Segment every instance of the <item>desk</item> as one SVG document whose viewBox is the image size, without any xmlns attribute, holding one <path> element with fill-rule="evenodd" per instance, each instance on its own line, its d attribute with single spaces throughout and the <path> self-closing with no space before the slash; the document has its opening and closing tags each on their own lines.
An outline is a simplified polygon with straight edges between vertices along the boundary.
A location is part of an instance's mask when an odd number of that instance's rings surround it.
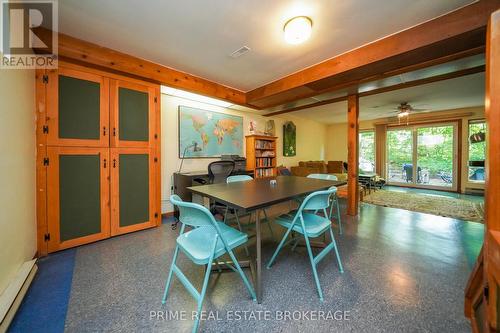
<svg viewBox="0 0 500 333">
<path fill-rule="evenodd" d="M 177 195 L 184 201 L 192 202 L 192 192 L 187 189 L 188 187 L 204 185 L 198 180 L 202 180 L 208 182 L 208 170 L 201 171 L 197 171 L 185 172 L 180 173 L 176 171 L 173 176 L 173 193 Z M 253 171 L 251 170 L 249 171 L 235 171 L 231 174 L 234 175 L 247 174 L 253 176 Z M 176 206 L 174 210 L 176 218 L 178 216 L 178 210 Z"/>
<path fill-rule="evenodd" d="M 278 176 L 276 185 L 270 185 L 270 178 L 260 179 L 256 179 L 252 181 L 239 182 L 188 187 L 189 190 L 197 194 L 217 201 L 230 207 L 246 213 L 258 210 L 272 205 L 291 200 L 298 196 L 302 196 L 315 191 L 327 189 L 332 186 L 338 186 L 345 185 L 346 181 L 331 181 L 304 177 L 286 176 Z M 261 269 L 262 269 L 261 246 L 261 228 L 259 214 L 256 214 L 256 276 L 254 280 L 256 285 L 257 301 L 261 304 L 262 296 Z"/>
<path fill-rule="evenodd" d="M 377 175 L 374 173 L 366 173 L 364 174 L 359 174 L 358 177 L 358 181 L 362 184 L 364 184 L 368 189 L 370 194 L 373 186 L 374 189 L 375 187 L 376 179 Z"/>
</svg>

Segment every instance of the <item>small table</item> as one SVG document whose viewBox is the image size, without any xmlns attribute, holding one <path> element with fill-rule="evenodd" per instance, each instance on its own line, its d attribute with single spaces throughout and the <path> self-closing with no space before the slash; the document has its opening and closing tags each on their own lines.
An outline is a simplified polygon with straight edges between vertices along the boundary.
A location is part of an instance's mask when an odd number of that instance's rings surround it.
<svg viewBox="0 0 500 333">
<path fill-rule="evenodd" d="M 224 204 L 232 208 L 240 211 L 246 213 L 259 210 L 272 205 L 291 200 L 296 197 L 320 190 L 327 189 L 332 186 L 338 186 L 345 185 L 346 181 L 333 181 L 316 179 L 304 177 L 286 176 L 279 176 L 274 178 L 257 179 L 250 181 L 217 184 L 189 187 L 187 188 L 192 192 Z M 256 277 L 255 279 L 257 300 L 261 304 L 262 296 L 261 272 L 262 268 L 261 245 L 261 228 L 259 214 L 256 214 Z M 277 184 L 273 185 L 269 184 L 271 179 L 276 179 Z"/>
<path fill-rule="evenodd" d="M 372 186 L 375 187 L 375 185 L 377 174 L 373 173 L 365 173 L 363 174 L 359 174 L 358 177 L 358 181 L 363 184 L 366 184 L 370 194 L 371 192 Z"/>
</svg>

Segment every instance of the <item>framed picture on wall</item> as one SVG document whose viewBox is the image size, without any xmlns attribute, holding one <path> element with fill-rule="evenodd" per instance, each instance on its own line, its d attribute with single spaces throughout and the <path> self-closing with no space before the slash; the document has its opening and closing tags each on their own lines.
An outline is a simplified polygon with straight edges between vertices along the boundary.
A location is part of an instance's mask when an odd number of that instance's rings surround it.
<svg viewBox="0 0 500 333">
<path fill-rule="evenodd" d="M 179 150 L 179 158 L 210 158 L 219 157 L 223 154 L 242 155 L 243 143 L 243 117 L 205 110 L 184 106 L 179 106 L 178 114 Z"/>
<path fill-rule="evenodd" d="M 283 126 L 283 155 L 286 157 L 296 156 L 296 127 L 294 123 L 290 121 L 286 122 Z"/>
</svg>

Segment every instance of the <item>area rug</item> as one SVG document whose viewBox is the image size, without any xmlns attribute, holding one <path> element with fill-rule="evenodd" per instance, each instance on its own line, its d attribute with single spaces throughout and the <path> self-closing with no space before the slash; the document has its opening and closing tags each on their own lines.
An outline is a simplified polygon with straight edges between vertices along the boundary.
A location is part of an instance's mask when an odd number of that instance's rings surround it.
<svg viewBox="0 0 500 333">
<path fill-rule="evenodd" d="M 483 223 L 483 211 L 482 204 L 466 200 L 446 197 L 436 195 L 416 193 L 408 193 L 396 191 L 384 190 L 376 190 L 362 198 L 364 202 L 387 207 L 398 208 L 412 211 L 425 213 L 469 221 L 479 222 Z"/>
</svg>

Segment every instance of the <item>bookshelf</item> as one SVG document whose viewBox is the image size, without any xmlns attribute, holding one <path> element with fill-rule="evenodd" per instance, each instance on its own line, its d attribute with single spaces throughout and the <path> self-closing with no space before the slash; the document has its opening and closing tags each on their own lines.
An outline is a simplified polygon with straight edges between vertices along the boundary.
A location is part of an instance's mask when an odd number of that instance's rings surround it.
<svg viewBox="0 0 500 333">
<path fill-rule="evenodd" d="M 246 149 L 247 169 L 254 171 L 254 178 L 260 178 L 273 177 L 277 175 L 276 168 L 277 163 L 276 160 L 277 156 L 276 149 L 276 141 L 277 137 L 258 135 L 248 135 L 246 138 Z"/>
</svg>

